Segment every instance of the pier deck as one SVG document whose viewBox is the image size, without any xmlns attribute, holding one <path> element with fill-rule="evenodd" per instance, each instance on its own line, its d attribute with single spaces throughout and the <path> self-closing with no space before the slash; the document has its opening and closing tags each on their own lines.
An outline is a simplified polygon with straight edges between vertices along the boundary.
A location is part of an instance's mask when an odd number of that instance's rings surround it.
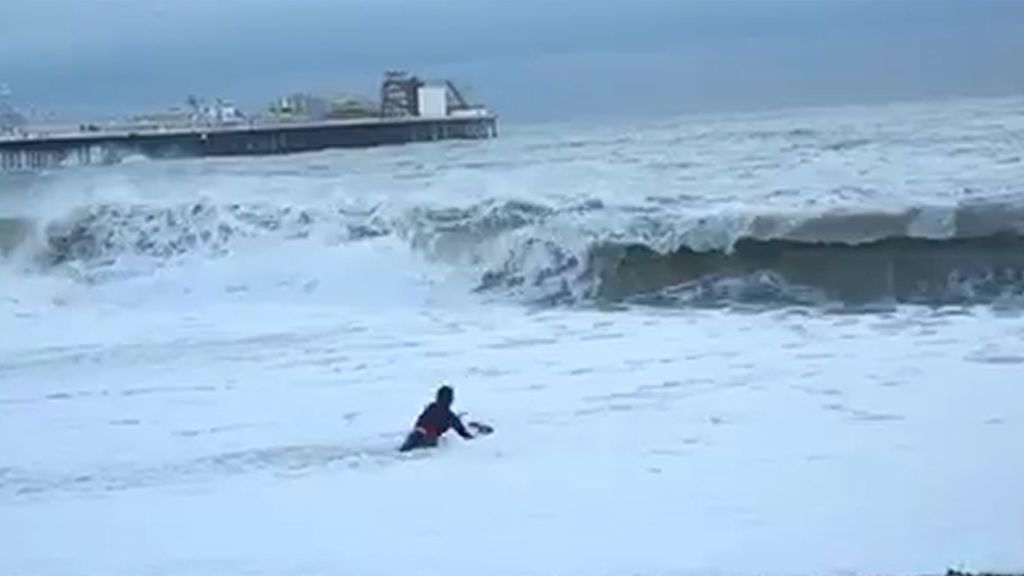
<svg viewBox="0 0 1024 576">
<path fill-rule="evenodd" d="M 10 136 L 0 136 L 0 171 L 30 170 L 70 165 L 111 164 L 127 156 L 138 155 L 155 159 L 220 156 L 241 156 L 287 154 L 339 148 L 352 148 L 458 139 L 485 139 L 497 136 L 496 117 L 490 114 L 461 116 L 372 118 L 350 120 L 331 120 L 301 123 L 253 124 L 203 127 L 199 126 L 160 129 L 154 128 L 105 130 Z"/>
</svg>

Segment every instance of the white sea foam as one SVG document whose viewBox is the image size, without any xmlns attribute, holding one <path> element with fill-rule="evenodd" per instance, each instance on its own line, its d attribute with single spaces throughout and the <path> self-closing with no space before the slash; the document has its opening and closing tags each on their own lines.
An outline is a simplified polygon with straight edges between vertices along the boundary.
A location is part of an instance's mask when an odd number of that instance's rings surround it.
<svg viewBox="0 0 1024 576">
<path fill-rule="evenodd" d="M 144 162 L 103 169 L 81 168 L 0 179 L 0 574 L 147 573 L 175 575 L 268 574 L 691 574 L 936 573 L 950 567 L 1015 571 L 1024 567 L 1022 513 L 1024 412 L 1019 383 L 1024 359 L 1024 310 L 1012 293 L 1019 285 L 1021 104 L 996 101 L 686 119 L 641 126 L 503 129 L 499 141 L 337 152 L 269 159 Z M 438 382 L 455 385 L 457 408 L 496 426 L 496 435 L 466 443 L 452 438 L 434 453 L 399 457 L 393 450 Z"/>
</svg>

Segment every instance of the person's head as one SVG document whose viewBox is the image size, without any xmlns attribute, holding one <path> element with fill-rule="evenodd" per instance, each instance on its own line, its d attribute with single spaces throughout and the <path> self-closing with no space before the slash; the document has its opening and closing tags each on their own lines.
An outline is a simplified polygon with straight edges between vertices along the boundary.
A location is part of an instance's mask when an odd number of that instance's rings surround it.
<svg viewBox="0 0 1024 576">
<path fill-rule="evenodd" d="M 436 397 L 438 403 L 444 406 L 451 406 L 454 400 L 454 391 L 449 385 L 443 385 L 437 390 Z"/>
</svg>

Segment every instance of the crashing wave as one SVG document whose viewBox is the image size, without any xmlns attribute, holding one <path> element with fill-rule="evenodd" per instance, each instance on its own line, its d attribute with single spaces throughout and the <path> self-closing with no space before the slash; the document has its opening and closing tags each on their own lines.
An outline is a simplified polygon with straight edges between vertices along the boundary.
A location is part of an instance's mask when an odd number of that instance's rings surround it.
<svg viewBox="0 0 1024 576">
<path fill-rule="evenodd" d="M 855 244 L 782 240 L 739 240 L 730 252 L 698 252 L 684 246 L 665 255 L 642 245 L 600 245 L 591 250 L 587 273 L 595 277 L 596 298 L 615 300 L 654 296 L 682 301 L 776 301 L 866 303 L 877 301 L 928 303 L 976 302 L 1024 294 L 1024 236 L 998 234 L 984 237 L 936 239 L 896 237 Z"/>
<path fill-rule="evenodd" d="M 224 253 L 238 240 L 273 235 L 285 240 L 307 238 L 314 234 L 321 234 L 342 241 L 382 235 L 388 231 L 378 229 L 373 218 L 363 214 L 351 214 L 341 209 L 331 212 L 258 204 L 219 204 L 207 201 L 162 206 L 108 203 L 81 207 L 60 218 L 42 224 L 23 218 L 0 221 L 0 238 L 7 238 L 2 245 L 8 253 L 31 239 L 38 245 L 33 259 L 46 268 L 70 263 L 98 266 L 129 256 L 168 259 L 189 254 L 216 255 Z"/>
<path fill-rule="evenodd" d="M 166 260 L 189 255 L 216 256 L 238 248 L 241 240 L 268 237 L 276 241 L 327 239 L 326 245 L 390 236 L 400 238 L 427 260 L 476 271 L 480 292 L 503 293 L 534 302 L 557 303 L 590 301 L 668 303 L 684 305 L 737 302 L 801 303 L 842 302 L 981 302 L 1024 294 L 1024 206 L 1012 201 L 977 201 L 948 206 L 918 206 L 887 210 L 834 209 L 812 213 L 772 213 L 733 210 L 714 213 L 685 212 L 663 207 L 610 206 L 594 201 L 558 207 L 519 201 L 493 199 L 462 207 L 416 207 L 400 210 L 299 207 L 205 201 L 164 205 L 107 203 L 80 208 L 47 223 L 11 218 L 0 220 L 0 251 L 7 254 L 33 236 L 37 245 L 35 260 L 48 269 L 71 266 L 102 267 L 127 256 Z"/>
<path fill-rule="evenodd" d="M 948 208 L 916 207 L 895 212 L 833 212 L 811 216 L 730 214 L 670 221 L 645 214 L 585 244 L 582 250 L 551 236 L 527 236 L 484 274 L 482 289 L 506 288 L 535 300 L 582 300 L 690 304 L 738 302 L 819 304 L 825 302 L 861 304 L 871 302 L 956 303 L 985 302 L 1024 295 L 1024 210 L 1013 204 L 971 203 Z"/>
</svg>

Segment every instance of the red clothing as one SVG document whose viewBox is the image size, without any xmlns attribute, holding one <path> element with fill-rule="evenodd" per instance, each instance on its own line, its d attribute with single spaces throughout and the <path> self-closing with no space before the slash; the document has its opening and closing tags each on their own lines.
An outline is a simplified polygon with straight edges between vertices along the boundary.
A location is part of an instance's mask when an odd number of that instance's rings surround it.
<svg viewBox="0 0 1024 576">
<path fill-rule="evenodd" d="M 416 429 L 420 430 L 430 439 L 435 440 L 453 427 L 462 438 L 472 438 L 472 435 L 468 432 L 458 416 L 451 411 L 450 407 L 434 402 L 427 406 L 417 419 L 416 424 Z"/>
</svg>

